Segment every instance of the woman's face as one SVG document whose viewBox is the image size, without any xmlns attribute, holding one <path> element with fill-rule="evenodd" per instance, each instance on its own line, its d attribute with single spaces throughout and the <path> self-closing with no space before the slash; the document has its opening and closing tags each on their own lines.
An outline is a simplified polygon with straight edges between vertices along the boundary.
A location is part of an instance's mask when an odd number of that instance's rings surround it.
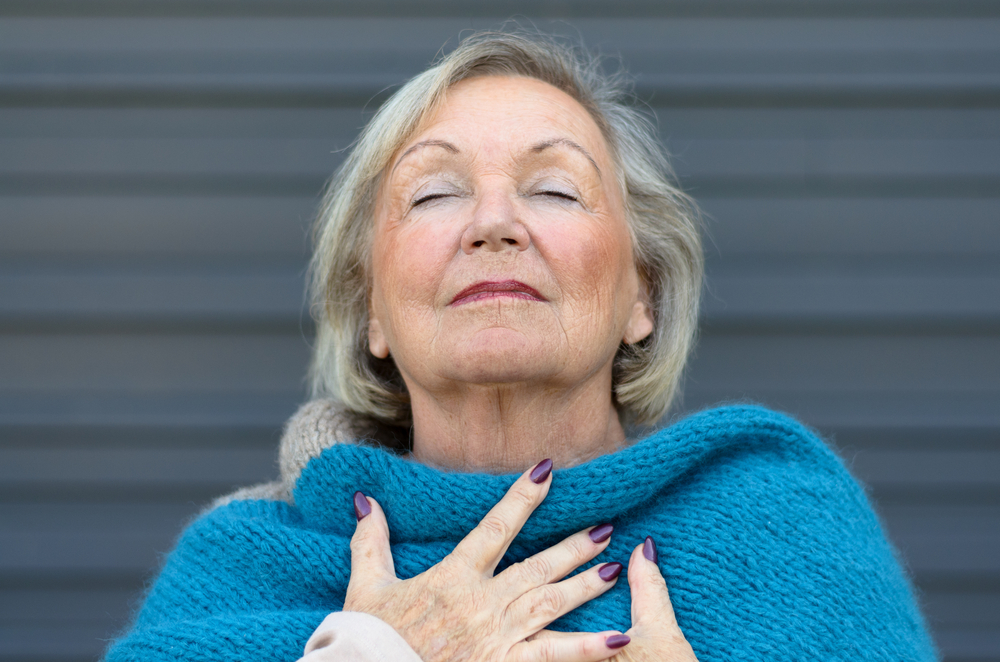
<svg viewBox="0 0 1000 662">
<path fill-rule="evenodd" d="M 369 341 L 374 356 L 392 356 L 409 388 L 441 393 L 468 385 L 526 384 L 560 390 L 597 378 L 610 380 L 613 357 L 621 341 L 634 342 L 649 334 L 653 324 L 642 294 L 614 166 L 600 130 L 585 109 L 563 91 L 530 78 L 490 76 L 466 80 L 452 87 L 441 107 L 392 158 L 376 203 Z"/>
</svg>

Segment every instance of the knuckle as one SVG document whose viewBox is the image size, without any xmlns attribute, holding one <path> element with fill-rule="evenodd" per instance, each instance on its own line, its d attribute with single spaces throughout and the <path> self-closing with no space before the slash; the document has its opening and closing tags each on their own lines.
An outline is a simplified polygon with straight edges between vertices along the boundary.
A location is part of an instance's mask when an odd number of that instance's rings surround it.
<svg viewBox="0 0 1000 662">
<path fill-rule="evenodd" d="M 560 590 L 554 585 L 547 585 L 539 589 L 532 605 L 532 612 L 542 615 L 547 618 L 551 617 L 553 618 L 561 614 L 566 603 L 565 598 Z"/>
<path fill-rule="evenodd" d="M 580 582 L 581 592 L 584 594 L 589 595 L 598 593 L 611 584 L 601 579 L 595 568 L 601 567 L 599 565 L 590 571 L 581 573 L 577 576 Z"/>
<path fill-rule="evenodd" d="M 489 514 L 478 524 L 482 531 L 492 538 L 506 540 L 512 534 L 512 527 L 498 515 Z"/>
<path fill-rule="evenodd" d="M 593 546 L 584 544 L 583 538 L 576 536 L 568 538 L 565 542 L 566 546 L 572 558 L 580 563 L 591 558 L 594 554 Z"/>
<path fill-rule="evenodd" d="M 519 483 L 515 484 L 504 498 L 510 501 L 520 510 L 525 510 L 532 511 L 538 504 L 538 494 L 537 490 L 532 490 Z"/>
<path fill-rule="evenodd" d="M 554 662 L 559 658 L 556 644 L 552 639 L 546 639 L 539 642 L 537 659 L 543 662 Z"/>
<path fill-rule="evenodd" d="M 518 564 L 523 577 L 540 585 L 548 582 L 552 575 L 552 567 L 550 562 L 544 557 L 532 557 Z"/>
</svg>

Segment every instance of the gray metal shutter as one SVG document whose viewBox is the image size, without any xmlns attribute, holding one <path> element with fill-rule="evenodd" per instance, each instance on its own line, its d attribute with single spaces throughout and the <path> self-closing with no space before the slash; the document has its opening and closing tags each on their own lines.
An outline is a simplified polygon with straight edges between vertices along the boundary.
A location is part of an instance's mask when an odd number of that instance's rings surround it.
<svg viewBox="0 0 1000 662">
<path fill-rule="evenodd" d="M 589 46 L 622 56 L 654 110 L 682 182 L 709 214 L 708 277 L 702 337 L 686 383 L 685 409 L 741 398 L 787 410 L 826 434 L 868 486 L 917 583 L 937 640 L 949 661 L 1000 659 L 1000 4 L 961 0 L 620 0 L 616 2 L 492 2 L 485 16 L 479 3 L 279 0 L 10 0 L 0 3 L 0 661 L 93 659 L 127 620 L 130 607 L 188 517 L 215 495 L 272 476 L 279 428 L 302 399 L 311 330 L 302 295 L 308 228 L 321 187 L 387 87 L 401 84 L 468 28 L 495 27 L 508 15 L 527 15 L 542 29 L 582 34 Z"/>
</svg>

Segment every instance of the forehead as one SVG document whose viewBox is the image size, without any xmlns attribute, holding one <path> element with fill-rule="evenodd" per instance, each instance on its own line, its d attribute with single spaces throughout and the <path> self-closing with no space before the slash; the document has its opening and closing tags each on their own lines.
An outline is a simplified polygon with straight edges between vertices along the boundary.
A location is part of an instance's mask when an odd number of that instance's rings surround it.
<svg viewBox="0 0 1000 662">
<path fill-rule="evenodd" d="M 588 111 L 568 94 L 545 82 L 525 77 L 503 76 L 487 76 L 463 80 L 448 89 L 439 105 L 421 124 L 415 133 L 400 149 L 399 156 L 412 146 L 426 140 L 442 139 L 457 140 L 474 149 L 508 149 L 517 151 L 542 140 L 570 139 L 586 148 L 603 167 L 609 164 L 608 149 L 600 129 Z"/>
</svg>

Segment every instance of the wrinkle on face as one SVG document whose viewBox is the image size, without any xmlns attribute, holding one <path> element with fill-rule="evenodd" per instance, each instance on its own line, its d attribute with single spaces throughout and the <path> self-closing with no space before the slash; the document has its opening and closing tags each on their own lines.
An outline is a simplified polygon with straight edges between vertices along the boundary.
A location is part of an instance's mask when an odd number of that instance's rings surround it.
<svg viewBox="0 0 1000 662">
<path fill-rule="evenodd" d="M 504 383 L 521 380 L 550 385 L 576 383 L 610 367 L 638 296 L 638 281 L 622 199 L 614 167 L 601 132 L 585 109 L 563 92 L 534 79 L 478 78 L 459 83 L 393 162 L 376 202 L 372 308 L 408 387 L 448 390 L 460 383 Z M 478 213 L 524 227 L 530 240 L 528 247 L 463 250 L 462 237 Z M 450 306 L 454 294 L 475 282 L 506 279 L 520 280 L 539 290 L 548 301 L 538 302 L 499 297 L 487 301 Z M 440 194 L 440 198 L 417 204 L 421 195 Z M 578 199 L 573 202 L 551 192 L 567 193 Z"/>
</svg>

